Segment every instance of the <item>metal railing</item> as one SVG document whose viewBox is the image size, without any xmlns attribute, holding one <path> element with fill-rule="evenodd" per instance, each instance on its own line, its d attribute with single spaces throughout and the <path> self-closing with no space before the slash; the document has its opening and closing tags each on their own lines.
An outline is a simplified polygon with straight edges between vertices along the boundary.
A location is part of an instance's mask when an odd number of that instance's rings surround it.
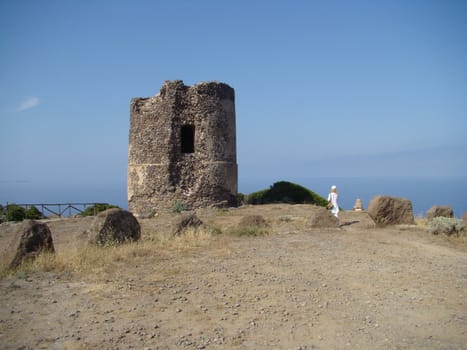
<svg viewBox="0 0 467 350">
<path fill-rule="evenodd" d="M 32 207 L 36 207 L 41 213 L 43 217 L 47 217 L 51 214 L 57 217 L 61 218 L 65 216 L 70 216 L 80 214 L 84 212 L 88 207 L 94 206 L 96 212 L 96 206 L 96 205 L 102 203 L 59 203 L 55 204 L 45 203 L 30 203 L 25 204 L 9 203 L 8 202 L 4 208 L 8 218 L 8 211 L 9 205 L 13 205 L 23 207 L 26 211 Z M 97 215 L 95 211 L 93 215 Z"/>
</svg>

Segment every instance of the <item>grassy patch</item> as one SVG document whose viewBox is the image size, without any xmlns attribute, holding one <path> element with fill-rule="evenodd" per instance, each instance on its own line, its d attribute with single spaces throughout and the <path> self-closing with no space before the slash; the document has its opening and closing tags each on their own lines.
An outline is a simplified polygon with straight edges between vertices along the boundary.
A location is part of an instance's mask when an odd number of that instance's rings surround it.
<svg viewBox="0 0 467 350">
<path fill-rule="evenodd" d="M 79 274 L 91 276 L 111 275 L 117 273 L 121 266 L 142 263 L 172 253 L 184 253 L 202 247 L 207 246 L 213 242 L 214 234 L 218 234 L 220 230 L 200 229 L 187 229 L 180 236 L 166 235 L 150 236 L 143 240 L 123 244 L 100 246 L 83 242 L 77 242 L 73 245 L 68 246 L 54 254 L 50 253 L 40 253 L 34 261 L 25 263 L 16 269 L 11 269 L 5 264 L 0 270 L 0 279 L 9 276 L 45 272 L 68 275 Z"/>
<path fill-rule="evenodd" d="M 279 221 L 282 222 L 283 222 L 287 223 L 292 221 L 292 218 L 289 216 L 281 216 L 280 218 L 279 216 Z"/>
<path fill-rule="evenodd" d="M 269 231 L 265 227 L 251 226 L 239 226 L 230 230 L 229 233 L 236 236 L 261 236 L 268 235 Z"/>
</svg>

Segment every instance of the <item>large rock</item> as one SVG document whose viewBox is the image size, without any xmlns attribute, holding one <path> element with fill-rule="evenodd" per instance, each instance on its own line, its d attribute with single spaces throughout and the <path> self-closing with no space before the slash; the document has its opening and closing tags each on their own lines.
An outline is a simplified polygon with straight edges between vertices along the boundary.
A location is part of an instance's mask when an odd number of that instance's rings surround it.
<svg viewBox="0 0 467 350">
<path fill-rule="evenodd" d="M 398 198 L 380 195 L 372 198 L 368 206 L 368 213 L 377 225 L 386 225 L 409 224 L 414 224 L 414 218 L 412 204 L 410 200 L 403 198 Z"/>
<path fill-rule="evenodd" d="M 14 241 L 13 246 L 16 246 L 16 252 L 10 264 L 10 267 L 15 268 L 21 265 L 25 261 L 29 261 L 33 260 L 42 252 L 47 252 L 54 253 L 55 251 L 51 232 L 47 224 L 38 222 L 31 220 L 27 220 L 20 225 Z"/>
<path fill-rule="evenodd" d="M 87 233 L 88 233 L 89 242 L 101 245 L 114 244 L 118 244 L 130 241 L 138 241 L 141 237 L 141 230 L 140 225 L 132 213 L 118 208 L 112 208 L 98 214 Z"/>
<path fill-rule="evenodd" d="M 315 207 L 312 211 L 310 216 L 308 220 L 308 225 L 314 228 L 335 228 L 339 227 L 339 219 L 332 215 L 330 211 L 323 207 Z"/>
<path fill-rule="evenodd" d="M 454 213 L 452 209 L 448 206 L 434 206 L 428 210 L 426 216 L 427 220 L 431 220 L 436 217 L 445 217 L 452 218 L 454 217 Z"/>
<path fill-rule="evenodd" d="M 241 236 L 253 236 L 264 235 L 269 234 L 269 228 L 270 226 L 263 216 L 259 215 L 246 215 L 241 219 L 237 225 L 233 230 L 234 234 Z"/>
</svg>

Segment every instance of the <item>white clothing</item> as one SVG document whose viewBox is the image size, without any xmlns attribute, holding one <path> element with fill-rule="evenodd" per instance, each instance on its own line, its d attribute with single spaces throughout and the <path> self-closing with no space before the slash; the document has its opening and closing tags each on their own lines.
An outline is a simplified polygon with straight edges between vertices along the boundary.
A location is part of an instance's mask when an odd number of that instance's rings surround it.
<svg viewBox="0 0 467 350">
<path fill-rule="evenodd" d="M 339 210 L 338 201 L 338 194 L 335 192 L 330 192 L 328 196 L 328 202 L 331 202 L 333 206 L 333 207 L 331 210 L 332 214 L 336 217 L 338 217 Z"/>
</svg>

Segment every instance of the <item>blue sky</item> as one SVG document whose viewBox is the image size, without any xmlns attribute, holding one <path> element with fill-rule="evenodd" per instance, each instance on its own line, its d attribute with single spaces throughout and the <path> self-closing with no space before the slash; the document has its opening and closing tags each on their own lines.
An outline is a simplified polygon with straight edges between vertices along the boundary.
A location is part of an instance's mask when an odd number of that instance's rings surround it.
<svg viewBox="0 0 467 350">
<path fill-rule="evenodd" d="M 37 188 L 111 188 L 126 193 L 126 180 L 130 98 L 156 95 L 165 80 L 182 79 L 187 85 L 213 80 L 225 82 L 236 90 L 237 158 L 239 169 L 239 191 L 253 192 L 249 184 L 263 182 L 265 187 L 277 180 L 292 180 L 310 177 L 415 176 L 467 176 L 467 2 L 451 0 L 358 1 L 155 1 L 76 1 L 0 1 L 0 148 L 0 202 L 18 201 L 11 189 L 27 188 L 31 197 Z M 46 200 L 36 196 L 28 201 Z"/>
</svg>

